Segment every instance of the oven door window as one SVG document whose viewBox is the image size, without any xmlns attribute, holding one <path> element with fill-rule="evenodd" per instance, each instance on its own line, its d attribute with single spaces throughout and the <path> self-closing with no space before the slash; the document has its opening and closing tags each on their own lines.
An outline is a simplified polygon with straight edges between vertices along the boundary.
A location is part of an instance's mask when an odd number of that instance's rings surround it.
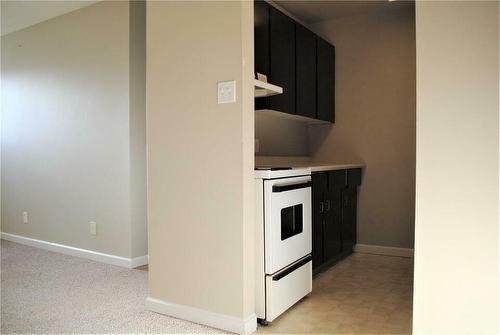
<svg viewBox="0 0 500 335">
<path fill-rule="evenodd" d="M 287 239 L 298 234 L 302 233 L 303 229 L 303 204 L 299 204 L 292 206 L 281 209 L 281 239 L 282 241 Z"/>
</svg>

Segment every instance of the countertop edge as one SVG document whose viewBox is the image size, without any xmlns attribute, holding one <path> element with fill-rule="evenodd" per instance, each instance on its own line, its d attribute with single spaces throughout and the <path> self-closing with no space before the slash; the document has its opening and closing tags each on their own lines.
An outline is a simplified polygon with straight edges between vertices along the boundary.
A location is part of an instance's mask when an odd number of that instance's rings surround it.
<svg viewBox="0 0 500 335">
<path fill-rule="evenodd" d="M 281 172 L 273 171 L 273 174 L 283 174 L 283 176 L 288 175 L 291 171 L 302 170 L 309 170 L 310 173 L 327 171 L 349 169 L 364 168 L 367 166 L 363 163 L 311 163 L 307 164 L 295 164 L 283 165 L 286 166 L 292 166 L 292 170 L 282 170 Z M 257 173 L 258 175 L 267 176 L 264 178 L 269 178 L 268 176 L 272 173 L 267 170 L 262 170 Z M 271 167 L 274 165 L 263 165 L 267 167 Z"/>
<path fill-rule="evenodd" d="M 365 164 L 359 163 L 350 163 L 348 164 L 341 164 L 321 165 L 312 165 L 307 167 L 311 169 L 311 172 L 318 172 L 334 170 L 350 169 L 359 168 L 365 168 L 366 166 Z"/>
</svg>

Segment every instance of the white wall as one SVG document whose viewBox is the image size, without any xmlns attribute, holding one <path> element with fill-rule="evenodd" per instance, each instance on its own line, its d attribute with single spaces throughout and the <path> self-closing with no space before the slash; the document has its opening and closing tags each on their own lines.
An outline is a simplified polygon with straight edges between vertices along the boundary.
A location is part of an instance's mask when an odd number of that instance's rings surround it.
<svg viewBox="0 0 500 335">
<path fill-rule="evenodd" d="M 358 243 L 365 244 L 409 248 L 413 248 L 414 240 L 415 143 L 415 21 L 413 4 L 396 4 L 372 13 L 352 16 L 321 22 L 310 26 L 313 30 L 334 44 L 336 49 L 336 123 L 332 126 L 312 126 L 309 130 L 311 159 L 318 162 L 353 162 L 360 161 L 366 164 L 359 193 L 358 216 Z"/>
<path fill-rule="evenodd" d="M 417 78 L 417 155 L 416 184 L 416 219 L 413 334 L 496 334 L 500 333 L 499 322 L 499 165 L 499 15 L 498 2 L 459 1 L 443 2 L 418 2 L 416 6 Z"/>
<path fill-rule="evenodd" d="M 150 265 L 150 297 L 156 299 L 147 306 L 153 310 L 207 324 L 206 315 L 217 327 L 239 332 L 244 325 L 255 327 L 253 288 L 253 168 L 254 115 L 253 106 L 253 2 L 152 2 L 147 3 L 147 74 L 148 198 Z M 236 80 L 236 103 L 217 104 L 217 81 Z"/>
<path fill-rule="evenodd" d="M 17 32 L 2 36 L 2 141 L 1 145 L 2 231 L 8 233 L 125 257 L 143 256 L 147 249 L 145 208 L 144 201 L 131 194 L 146 194 L 135 181 L 145 175 L 144 158 L 144 125 L 144 99 L 140 100 L 141 92 L 131 92 L 135 87 L 130 82 L 141 62 L 130 49 L 140 46 L 131 43 L 129 2 L 105 1 L 52 19 Z M 94 236 L 89 234 L 89 223 L 92 219 L 98 223 L 98 234 Z M 30 224 L 22 224 L 22 211 L 29 212 Z M 133 250 L 131 240 L 137 237 L 139 246 Z"/>
</svg>

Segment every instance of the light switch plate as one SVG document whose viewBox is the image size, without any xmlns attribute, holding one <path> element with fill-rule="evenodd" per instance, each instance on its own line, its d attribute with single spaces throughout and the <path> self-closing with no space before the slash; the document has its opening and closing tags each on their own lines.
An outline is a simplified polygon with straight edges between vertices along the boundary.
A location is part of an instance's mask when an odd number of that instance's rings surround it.
<svg viewBox="0 0 500 335">
<path fill-rule="evenodd" d="M 97 223 L 95 221 L 91 221 L 89 222 L 90 228 L 90 234 L 93 235 L 97 235 Z"/>
<path fill-rule="evenodd" d="M 218 104 L 228 103 L 232 103 L 236 102 L 236 89 L 235 80 L 231 81 L 218 82 Z"/>
</svg>

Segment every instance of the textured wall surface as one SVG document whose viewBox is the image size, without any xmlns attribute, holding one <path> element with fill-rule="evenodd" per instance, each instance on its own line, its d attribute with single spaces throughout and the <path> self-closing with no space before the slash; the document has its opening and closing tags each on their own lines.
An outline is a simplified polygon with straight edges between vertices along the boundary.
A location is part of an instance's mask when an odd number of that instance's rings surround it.
<svg viewBox="0 0 500 335">
<path fill-rule="evenodd" d="M 134 64 L 130 63 L 129 50 L 141 47 L 130 40 L 130 15 L 139 15 L 137 11 L 130 11 L 128 2 L 108 2 L 104 1 L 46 21 L 17 32 L 2 36 L 2 158 L 2 231 L 9 233 L 125 257 L 135 257 L 147 254 L 145 203 L 145 181 L 137 187 L 136 198 L 131 198 L 131 186 L 137 175 L 145 177 L 145 125 L 135 121 L 145 117 L 145 99 L 130 99 L 136 88 L 130 85 L 132 70 L 136 74 L 141 71 L 140 64 L 144 59 L 134 57 Z M 97 221 L 97 236 L 89 234 L 89 221 Z M 22 224 L 22 211 L 29 212 L 29 224 Z M 131 246 L 133 240 L 137 247 L 134 252 Z M 136 214 L 132 223 L 132 207 Z M 136 131 L 132 140 L 131 128 Z M 131 146 L 132 141 L 140 145 Z"/>
<path fill-rule="evenodd" d="M 197 308 L 242 319 L 254 314 L 253 303 L 253 146 L 254 119 L 253 100 L 253 4 L 249 2 L 148 2 L 147 15 L 148 185 L 150 268 L 150 296 L 171 303 Z M 236 80 L 236 103 L 217 104 L 217 81 Z"/>
<path fill-rule="evenodd" d="M 413 334 L 499 334 L 499 328 L 499 187 L 499 13 L 498 2 L 459 1 L 443 2 L 420 2 L 416 4 L 417 75 L 417 121 L 416 217 Z"/>
<path fill-rule="evenodd" d="M 336 123 L 332 126 L 314 126 L 310 128 L 310 152 L 313 160 L 320 162 L 343 162 L 360 161 L 366 164 L 359 195 L 358 216 L 358 243 L 408 248 L 413 248 L 414 240 L 415 146 L 415 19 L 413 6 L 386 7 L 374 13 L 352 16 L 314 24 L 312 28 L 336 46 Z"/>
</svg>

